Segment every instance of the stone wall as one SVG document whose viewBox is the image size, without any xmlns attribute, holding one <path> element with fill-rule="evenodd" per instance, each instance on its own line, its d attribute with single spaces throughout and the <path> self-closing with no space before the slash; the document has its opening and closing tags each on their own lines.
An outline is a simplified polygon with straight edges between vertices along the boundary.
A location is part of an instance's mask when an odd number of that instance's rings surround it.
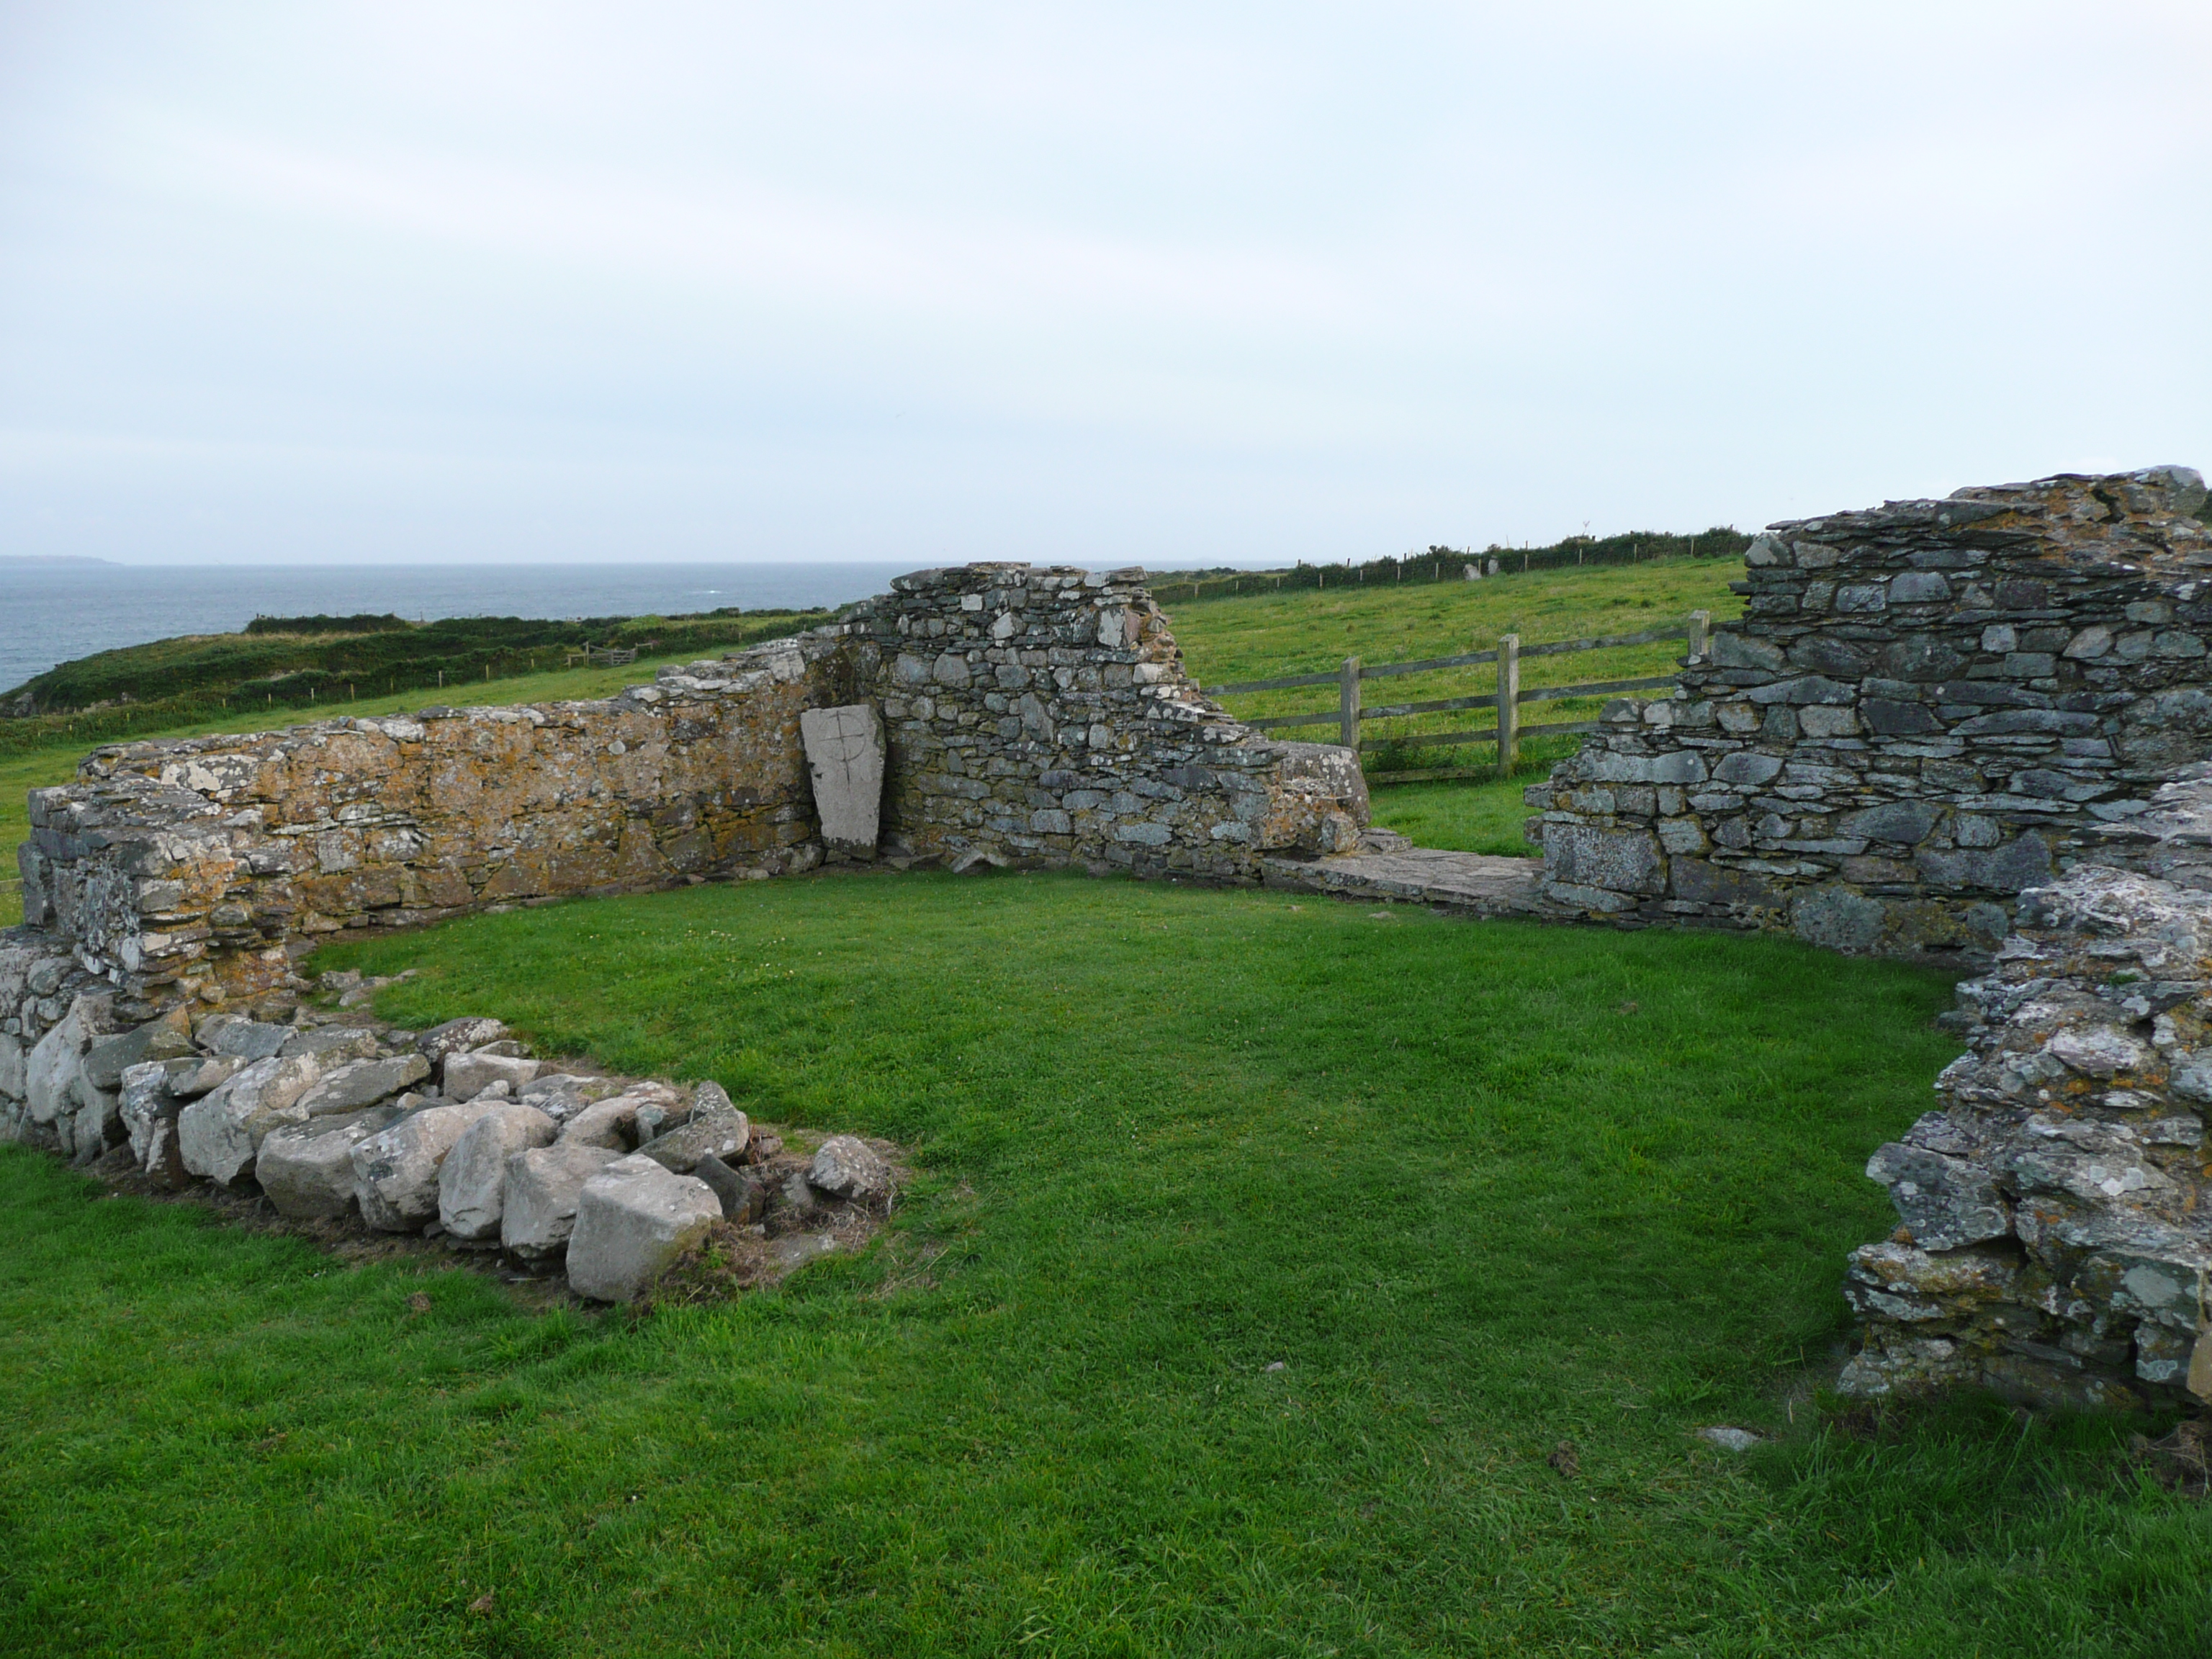
<svg viewBox="0 0 2212 1659">
<path fill-rule="evenodd" d="M 21 849 L 27 927 L 68 944 L 82 967 L 106 977 L 129 1014 L 143 1016 L 185 997 L 248 997 L 283 982 L 295 952 L 347 927 L 416 925 L 473 910 L 650 886 L 750 868 L 781 873 L 817 860 L 797 722 L 809 702 L 835 700 L 842 668 L 834 641 L 812 638 L 777 642 L 630 689 L 607 701 L 501 708 L 428 708 L 412 717 L 325 721 L 271 733 L 110 744 L 85 761 L 75 784 L 31 793 L 32 840 Z"/>
<path fill-rule="evenodd" d="M 1065 864 L 1237 881 L 1257 880 L 1262 852 L 1297 848 L 1321 853 L 1350 849 L 1367 817 L 1364 785 L 1347 750 L 1270 741 L 1223 714 L 1188 680 L 1166 618 L 1143 586 L 1141 570 L 1097 573 L 1007 564 L 924 572 L 896 580 L 892 594 L 857 605 L 842 622 L 860 694 L 878 700 L 890 732 L 884 829 L 901 851 L 968 864 Z"/>
<path fill-rule="evenodd" d="M 1774 526 L 1748 550 L 1746 617 L 1715 635 L 1710 654 L 1687 660 L 1674 698 L 1613 703 L 1580 753 L 1528 791 L 1551 901 L 1574 914 L 1633 923 L 1670 921 L 1784 929 L 1837 950 L 1981 960 L 2004 938 L 2014 896 L 2067 867 L 2106 826 L 2144 811 L 2148 793 L 2179 767 L 2212 755 L 2212 703 L 2206 660 L 2212 622 L 2212 532 L 2194 516 L 2206 501 L 2202 479 L 2183 468 L 2102 477 L 2062 477 Z"/>
<path fill-rule="evenodd" d="M 2212 767 L 2197 766 L 2155 792 L 2149 811 L 2087 835 L 2082 860 L 2062 880 L 2021 894 L 2017 931 L 2004 941 L 1990 974 L 1960 986 L 1954 1024 L 1970 1047 L 1938 1079 L 1940 1106 L 1873 1156 L 1867 1174 L 1888 1186 L 1902 1224 L 1893 1237 L 1853 1253 L 1846 1294 L 1865 1322 L 1862 1347 L 1840 1379 L 1845 1393 L 1874 1397 L 1970 1383 L 2038 1402 L 2118 1407 L 2212 1393 L 2212 1165 L 2207 1159 L 2203 1113 L 2212 1101 Z"/>
<path fill-rule="evenodd" d="M 21 849 L 27 925 L 0 939 L 0 1133 L 25 1126 L 27 1054 L 68 1020 L 74 1050 L 179 1006 L 251 1007 L 297 992 L 295 961 L 319 941 L 349 929 L 420 925 L 456 915 L 712 878 L 795 873 L 821 863 L 824 850 L 800 729 L 806 712 L 872 704 L 886 733 L 884 851 L 902 860 L 1064 866 L 1256 883 L 1265 854 L 1349 848 L 1367 818 L 1364 786 L 1348 751 L 1266 740 L 1200 697 L 1140 574 L 991 565 L 920 573 L 811 634 L 673 671 L 603 702 L 422 711 L 410 717 L 325 721 L 271 733 L 111 744 L 86 759 L 74 784 L 31 793 L 32 839 Z M 70 1105 L 91 1115 L 87 1148 L 115 1127 L 111 1102 Z"/>
</svg>

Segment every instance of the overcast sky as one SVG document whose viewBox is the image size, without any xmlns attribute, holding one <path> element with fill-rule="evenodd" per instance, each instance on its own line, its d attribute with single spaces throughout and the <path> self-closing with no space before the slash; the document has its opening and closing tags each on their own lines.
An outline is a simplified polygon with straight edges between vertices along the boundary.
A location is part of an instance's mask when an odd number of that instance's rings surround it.
<svg viewBox="0 0 2212 1659">
<path fill-rule="evenodd" d="M 0 551 L 161 561 L 1026 558 L 1152 564 L 1369 557 L 1419 546 L 1769 520 L 2049 472 L 2211 461 L 2212 4 L 1759 1 L 1755 3 L 882 5 L 117 3 L 0 0 Z"/>
</svg>

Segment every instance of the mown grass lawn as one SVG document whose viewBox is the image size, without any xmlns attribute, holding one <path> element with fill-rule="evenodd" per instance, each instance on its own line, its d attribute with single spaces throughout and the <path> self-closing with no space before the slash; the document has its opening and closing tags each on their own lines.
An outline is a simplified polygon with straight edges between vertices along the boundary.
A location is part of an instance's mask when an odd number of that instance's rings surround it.
<svg viewBox="0 0 2212 1659">
<path fill-rule="evenodd" d="M 214 1227 L 191 1207 L 111 1198 L 36 1154 L 0 1158 L 0 1650 L 29 1654 L 1210 1654 L 2173 1655 L 2200 1652 L 2212 1618 L 2207 1511 L 2136 1480 L 2108 1423 L 2025 1423 L 1972 1406 L 1915 1413 L 1870 1442 L 1825 1428 L 1800 1395 L 1842 1336 L 1841 1256 L 1890 1220 L 1863 1158 L 1919 1112 L 1954 1043 L 1929 1027 L 1948 988 L 1924 970 L 1825 957 L 1782 940 L 1540 928 L 1238 892 L 1055 876 L 854 876 L 720 886 L 512 914 L 325 951 L 317 965 L 424 969 L 381 1006 L 410 1023 L 477 1010 L 627 1069 L 718 1078 L 761 1116 L 897 1137 L 923 1172 L 878 1247 L 731 1304 L 629 1316 L 532 1311 L 493 1279 L 343 1265 L 303 1245 Z M 1745 1460 L 1705 1449 L 1690 1431 L 1723 1421 L 1778 1437 Z M 1565 1439 L 1580 1461 L 1571 1479 L 1546 1462 Z"/>
</svg>

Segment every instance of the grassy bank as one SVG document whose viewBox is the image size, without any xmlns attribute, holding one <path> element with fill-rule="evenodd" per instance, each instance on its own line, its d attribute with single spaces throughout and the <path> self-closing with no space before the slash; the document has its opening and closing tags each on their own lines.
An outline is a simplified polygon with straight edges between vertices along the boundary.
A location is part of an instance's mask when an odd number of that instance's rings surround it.
<svg viewBox="0 0 2212 1659">
<path fill-rule="evenodd" d="M 318 965 L 425 969 L 382 1005 L 411 1024 L 474 1010 L 629 1069 L 720 1079 L 760 1115 L 898 1137 L 924 1171 L 878 1249 L 732 1305 L 630 1316 L 528 1312 L 488 1278 L 341 1265 L 302 1246 L 210 1227 L 189 1208 L 109 1199 L 34 1154 L 0 1155 L 0 1647 L 23 1654 L 1207 1654 L 2172 1655 L 2202 1650 L 2212 1515 L 2136 1480 L 2110 1425 L 1928 1413 L 1869 1439 L 1821 1427 L 1801 1395 L 1842 1332 L 1841 1255 L 1891 1219 L 1863 1158 L 1917 1115 L 1954 1042 L 1929 1027 L 1947 987 L 1926 971 L 1822 956 L 1781 940 L 1551 930 L 1257 895 L 1068 878 L 857 877 L 707 888 L 489 918 L 325 952 Z M 1691 1431 L 1721 1421 L 1776 1437 L 1745 1460 L 1704 1449 Z"/>
<path fill-rule="evenodd" d="M 681 616 L 562 620 L 508 617 L 460 617 L 417 623 L 393 616 L 258 617 L 240 633 L 174 637 L 96 653 L 59 665 L 0 698 L 11 720 L 0 732 L 11 748 L 26 748 L 23 722 L 77 715 L 81 725 L 112 733 L 131 703 L 156 718 L 200 719 L 233 705 L 295 711 L 360 693 L 454 690 L 558 668 L 592 647 L 696 658 L 825 619 L 825 611 L 742 613 L 732 611 Z"/>
</svg>

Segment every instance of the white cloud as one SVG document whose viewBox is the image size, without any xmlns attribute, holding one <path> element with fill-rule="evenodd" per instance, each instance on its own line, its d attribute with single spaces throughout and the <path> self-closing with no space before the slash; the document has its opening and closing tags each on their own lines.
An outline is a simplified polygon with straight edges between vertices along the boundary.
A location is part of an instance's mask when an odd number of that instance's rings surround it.
<svg viewBox="0 0 2212 1659">
<path fill-rule="evenodd" d="M 1020 556 L 1050 523 L 1067 554 L 1178 562 L 1227 543 L 1334 558 L 1437 538 L 1522 539 L 1578 527 L 1746 520 L 2114 457 L 2208 459 L 2202 286 L 2212 106 L 2200 90 L 2212 14 L 2177 3 L 2060 4 L 1753 4 L 1155 8 L 222 4 L 17 9 L 0 20 L 0 426 L 44 438 L 0 440 L 0 505 L 21 550 L 191 556 L 186 505 L 269 554 L 314 555 L 290 503 L 343 501 L 345 546 L 526 555 L 548 491 L 566 502 L 572 556 L 620 551 L 619 525 L 649 518 L 666 550 L 800 557 L 914 544 Z"/>
</svg>

